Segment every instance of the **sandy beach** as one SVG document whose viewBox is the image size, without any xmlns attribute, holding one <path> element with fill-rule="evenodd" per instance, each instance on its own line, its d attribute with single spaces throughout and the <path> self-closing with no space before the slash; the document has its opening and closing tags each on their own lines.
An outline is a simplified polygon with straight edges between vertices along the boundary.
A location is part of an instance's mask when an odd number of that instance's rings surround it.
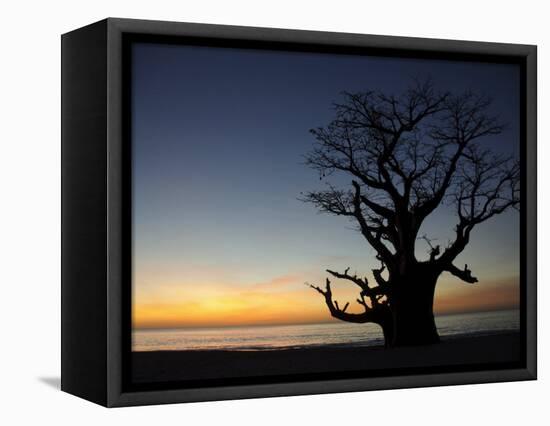
<svg viewBox="0 0 550 426">
<path fill-rule="evenodd" d="M 520 359 L 520 334 L 510 332 L 483 336 L 464 336 L 446 339 L 436 345 L 387 349 L 380 347 L 357 347 L 327 346 L 279 350 L 247 351 L 207 350 L 133 352 L 132 359 L 133 382 L 141 383 L 228 378 L 327 372 L 337 372 L 431 366 L 443 366 L 514 362 Z"/>
</svg>

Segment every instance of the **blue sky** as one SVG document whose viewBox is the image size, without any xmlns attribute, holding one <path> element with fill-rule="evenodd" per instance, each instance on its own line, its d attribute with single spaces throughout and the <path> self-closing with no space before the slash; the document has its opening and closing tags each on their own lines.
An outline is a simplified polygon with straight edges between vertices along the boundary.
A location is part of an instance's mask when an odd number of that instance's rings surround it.
<svg viewBox="0 0 550 426">
<path fill-rule="evenodd" d="M 317 213 L 313 206 L 298 201 L 299 192 L 323 188 L 324 184 L 315 172 L 303 165 L 303 157 L 314 145 L 309 129 L 327 124 L 333 117 L 332 102 L 340 100 L 342 91 L 378 90 L 398 94 L 408 87 L 413 79 L 430 77 L 437 88 L 459 92 L 469 89 L 493 98 L 492 112 L 509 124 L 502 135 L 486 140 L 487 147 L 502 152 L 518 153 L 519 144 L 519 67 L 514 65 L 237 49 L 136 43 L 132 51 L 132 92 L 134 299 L 135 304 L 168 303 L 180 297 L 187 298 L 212 288 L 218 294 L 238 288 L 244 290 L 281 277 L 296 277 L 283 286 L 289 292 L 303 290 L 303 281 L 323 281 L 324 269 L 352 267 L 365 274 L 375 265 L 374 253 L 346 219 Z M 519 214 L 511 211 L 479 227 L 470 246 L 460 259 L 482 280 L 508 279 L 519 275 Z M 453 219 L 441 209 L 423 230 L 443 243 L 452 236 Z M 449 278 L 443 287 L 464 286 Z M 322 304 L 313 293 L 310 298 L 322 309 Z"/>
</svg>

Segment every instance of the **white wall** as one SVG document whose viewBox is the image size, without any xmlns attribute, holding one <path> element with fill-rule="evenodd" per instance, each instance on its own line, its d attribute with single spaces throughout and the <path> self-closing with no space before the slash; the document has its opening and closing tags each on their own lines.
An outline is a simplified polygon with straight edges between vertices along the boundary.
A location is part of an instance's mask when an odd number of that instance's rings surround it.
<svg viewBox="0 0 550 426">
<path fill-rule="evenodd" d="M 310 1 L 287 0 L 251 1 L 113 1 L 3 1 L 1 6 L 0 95 L 0 163 L 0 225 L 0 286 L 0 421 L 4 424 L 55 421 L 59 424 L 99 425 L 127 423 L 140 424 L 252 424 L 273 425 L 306 423 L 312 425 L 361 424 L 365 425 L 406 423 L 431 425 L 504 424 L 523 424 L 527 421 L 548 418 L 549 371 L 544 358 L 548 356 L 549 338 L 546 327 L 549 316 L 547 281 L 550 275 L 545 266 L 547 244 L 539 244 L 540 259 L 539 382 L 532 382 L 253 400 L 107 410 L 60 392 L 50 385 L 59 378 L 60 266 L 60 34 L 108 16 L 350 32 L 539 44 L 539 159 L 540 217 L 548 217 L 550 203 L 545 189 L 550 182 L 547 118 L 550 114 L 549 97 L 545 77 L 550 75 L 550 65 L 546 48 L 549 42 L 548 16 L 541 1 L 488 2 L 466 0 L 449 2 L 437 1 Z M 539 221 L 540 241 L 550 237 L 548 221 Z"/>
</svg>

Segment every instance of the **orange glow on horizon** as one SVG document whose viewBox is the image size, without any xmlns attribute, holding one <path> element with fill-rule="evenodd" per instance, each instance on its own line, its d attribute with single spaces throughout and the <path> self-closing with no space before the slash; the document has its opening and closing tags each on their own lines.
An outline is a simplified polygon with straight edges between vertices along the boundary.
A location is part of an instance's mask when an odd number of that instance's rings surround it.
<svg viewBox="0 0 550 426">
<path fill-rule="evenodd" d="M 511 278 L 487 281 L 474 284 L 465 284 L 458 282 L 446 283 L 445 288 L 436 289 L 436 295 L 434 305 L 434 310 L 435 314 L 447 314 L 469 312 L 495 311 L 495 310 L 519 308 L 520 293 L 519 278 Z"/>
<path fill-rule="evenodd" d="M 159 287 L 154 293 L 140 294 L 135 295 L 132 315 L 134 328 L 218 327 L 227 326 L 313 323 L 332 321 L 322 297 L 314 291 L 303 285 L 304 281 L 298 276 L 289 275 L 274 278 L 270 281 L 246 286 L 208 285 Z M 437 286 L 434 307 L 435 314 L 446 314 L 515 308 L 519 306 L 519 282 L 517 278 L 496 279 L 471 285 L 458 282 L 454 279 L 443 277 Z M 334 299 L 344 302 L 350 301 L 349 312 L 361 312 L 361 307 L 356 303 L 357 291 L 353 286 L 339 282 L 333 284 Z"/>
</svg>

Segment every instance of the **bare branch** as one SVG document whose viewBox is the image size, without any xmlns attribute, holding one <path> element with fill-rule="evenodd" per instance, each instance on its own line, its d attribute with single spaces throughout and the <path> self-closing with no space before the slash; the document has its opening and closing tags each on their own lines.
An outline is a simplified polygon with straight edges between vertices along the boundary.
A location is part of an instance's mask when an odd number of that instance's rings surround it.
<svg viewBox="0 0 550 426">
<path fill-rule="evenodd" d="M 465 265 L 463 270 L 459 269 L 452 264 L 448 264 L 445 268 L 445 270 L 449 272 L 453 275 L 459 278 L 463 281 L 467 283 L 471 283 L 472 284 L 478 282 L 478 279 L 472 275 L 471 271 L 468 268 L 467 264 Z"/>
<path fill-rule="evenodd" d="M 337 302 L 332 300 L 332 293 L 329 279 L 327 277 L 326 281 L 325 290 L 324 290 L 317 286 L 307 283 L 305 284 L 314 289 L 324 296 L 326 304 L 331 314 L 334 318 L 353 323 L 380 323 L 382 319 L 381 313 L 379 311 L 369 308 L 365 303 L 365 312 L 357 314 L 345 312 L 350 304 L 346 303 L 343 309 L 340 309 Z"/>
<path fill-rule="evenodd" d="M 444 252 L 440 260 L 446 267 L 463 251 L 469 242 L 470 234 L 475 227 L 496 215 L 502 214 L 510 208 L 516 208 L 520 202 L 520 169 L 519 162 L 512 157 L 501 157 L 493 155 L 488 151 L 481 151 L 475 147 L 470 147 L 467 152 L 467 159 L 462 166 L 457 175 L 453 196 L 455 200 L 459 222 L 456 227 L 456 239 Z"/>
</svg>

